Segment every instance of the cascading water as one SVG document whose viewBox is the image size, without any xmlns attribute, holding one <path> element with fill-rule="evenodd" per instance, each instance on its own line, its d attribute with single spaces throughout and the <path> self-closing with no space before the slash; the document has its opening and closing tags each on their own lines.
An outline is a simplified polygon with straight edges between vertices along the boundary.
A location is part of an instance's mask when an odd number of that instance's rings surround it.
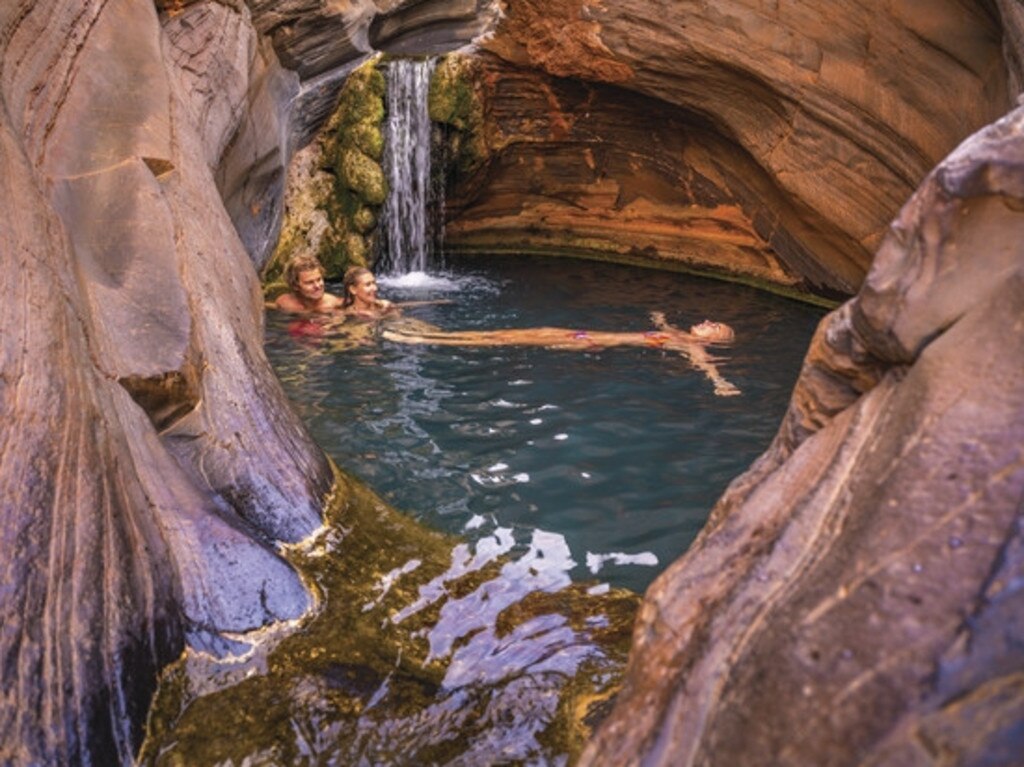
<svg viewBox="0 0 1024 767">
<path fill-rule="evenodd" d="M 387 118 L 385 128 L 384 168 L 390 188 L 383 212 L 384 247 L 378 267 L 380 274 L 395 276 L 427 271 L 432 264 L 434 234 L 428 211 L 436 201 L 431 201 L 431 126 L 427 102 L 430 79 L 437 61 L 430 58 L 422 60 L 405 59 L 392 61 L 387 68 Z"/>
</svg>

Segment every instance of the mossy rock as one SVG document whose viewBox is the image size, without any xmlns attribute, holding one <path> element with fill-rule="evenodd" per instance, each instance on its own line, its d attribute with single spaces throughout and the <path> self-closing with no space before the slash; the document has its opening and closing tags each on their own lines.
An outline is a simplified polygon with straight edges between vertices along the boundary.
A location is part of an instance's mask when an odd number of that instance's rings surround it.
<svg viewBox="0 0 1024 767">
<path fill-rule="evenodd" d="M 431 79 L 428 97 L 428 111 L 432 121 L 448 124 L 462 131 L 469 130 L 482 125 L 482 106 L 476 94 L 474 68 L 466 58 L 456 55 L 445 56 L 438 64 Z"/>
<path fill-rule="evenodd" d="M 343 148 L 339 153 L 337 170 L 339 182 L 357 194 L 362 201 L 371 205 L 382 206 L 387 197 L 388 187 L 383 170 L 380 165 L 371 158 L 354 148 Z"/>
<path fill-rule="evenodd" d="M 361 234 L 366 234 L 372 231 L 377 225 L 378 221 L 378 217 L 375 211 L 371 208 L 367 206 L 360 207 L 352 216 L 351 219 L 355 231 Z"/>
<path fill-rule="evenodd" d="M 379 122 L 370 122 L 365 122 L 354 123 L 347 128 L 347 132 L 343 139 L 344 145 L 354 147 L 370 158 L 378 162 L 383 158 L 384 146 L 384 135 Z"/>
<path fill-rule="evenodd" d="M 339 97 L 337 112 L 340 116 L 338 128 L 343 134 L 348 126 L 358 123 L 381 124 L 385 115 L 384 97 L 386 90 L 386 82 L 384 76 L 377 67 L 378 59 L 372 59 L 351 73 L 346 80 Z"/>
<path fill-rule="evenodd" d="M 452 159 L 455 171 L 462 174 L 469 174 L 478 169 L 489 157 L 484 128 L 484 108 L 477 85 L 478 67 L 471 58 L 458 54 L 450 54 L 442 59 L 435 69 L 431 82 L 428 97 L 428 109 L 431 120 L 449 127 L 447 138 L 449 155 Z"/>
<path fill-rule="evenodd" d="M 349 233 L 344 239 L 344 245 L 348 263 L 351 266 L 366 266 L 369 249 L 366 239 L 357 233 Z"/>
</svg>

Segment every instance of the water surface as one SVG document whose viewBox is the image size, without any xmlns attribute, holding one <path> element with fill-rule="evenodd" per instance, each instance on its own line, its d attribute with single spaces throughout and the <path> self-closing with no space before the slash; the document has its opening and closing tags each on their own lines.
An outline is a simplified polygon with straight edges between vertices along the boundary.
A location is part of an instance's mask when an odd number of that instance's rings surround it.
<svg viewBox="0 0 1024 767">
<path fill-rule="evenodd" d="M 539 531 L 564 537 L 571 555 L 571 576 L 643 591 L 657 573 L 686 550 L 727 484 L 767 447 L 781 420 L 805 350 L 823 310 L 740 286 L 679 274 L 571 260 L 492 258 L 457 263 L 437 279 L 383 282 L 382 295 L 396 301 L 440 299 L 450 303 L 409 308 L 405 314 L 451 330 L 543 326 L 611 330 L 651 330 L 649 311 L 660 310 L 682 328 L 708 317 L 735 327 L 736 343 L 716 350 L 722 374 L 743 391 L 740 397 L 715 397 L 711 383 L 676 353 L 656 348 L 620 348 L 582 352 L 519 347 L 488 348 L 416 347 L 377 340 L 352 348 L 335 338 L 298 338 L 288 331 L 294 320 L 276 315 L 268 320 L 267 351 L 289 395 L 323 449 L 398 508 L 433 527 L 473 537 L 509 528 L 523 550 Z"/>
</svg>

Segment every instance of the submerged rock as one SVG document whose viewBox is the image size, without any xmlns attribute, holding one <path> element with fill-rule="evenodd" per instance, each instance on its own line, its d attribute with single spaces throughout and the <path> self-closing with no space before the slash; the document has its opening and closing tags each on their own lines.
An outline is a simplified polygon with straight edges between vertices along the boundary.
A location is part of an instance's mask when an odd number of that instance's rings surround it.
<svg viewBox="0 0 1024 767">
<path fill-rule="evenodd" d="M 1013 764 L 1024 750 L 1024 691 L 1020 684 L 1024 638 L 1024 384 L 1024 109 L 1019 109 L 966 141 L 931 174 L 893 222 L 859 295 L 821 322 L 783 424 L 771 448 L 728 489 L 693 548 L 653 584 L 641 609 L 625 688 L 613 713 L 583 757 L 583 764 L 915 764 L 939 761 L 960 764 Z"/>
<path fill-rule="evenodd" d="M 263 637 L 248 656 L 215 661 L 191 652 L 170 670 L 153 710 L 140 764 L 295 764 L 305 760 L 343 764 L 489 764 L 495 761 L 554 764 L 576 757 L 618 687 L 639 596 L 620 589 L 594 596 L 583 584 L 571 584 L 567 571 L 574 565 L 563 537 L 536 530 L 528 547 L 517 544 L 513 529 L 496 527 L 480 531 L 475 542 L 462 542 L 427 530 L 391 508 L 358 483 L 339 474 L 338 493 L 326 526 L 315 540 L 293 550 L 293 558 L 323 599 L 321 609 L 287 637 Z"/>
</svg>

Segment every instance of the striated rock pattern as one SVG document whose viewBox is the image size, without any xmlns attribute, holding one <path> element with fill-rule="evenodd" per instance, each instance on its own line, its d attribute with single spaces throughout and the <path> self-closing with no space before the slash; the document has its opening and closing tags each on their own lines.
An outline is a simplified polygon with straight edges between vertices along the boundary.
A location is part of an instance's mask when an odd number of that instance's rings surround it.
<svg viewBox="0 0 1024 767">
<path fill-rule="evenodd" d="M 0 12 L 0 187 L 2 191 L 0 396 L 6 423 L 0 434 L 0 512 L 3 518 L 0 605 L 0 764 L 131 763 L 159 668 L 180 653 L 185 638 L 217 650 L 220 631 L 240 632 L 305 613 L 311 601 L 297 576 L 272 548 L 275 541 L 296 541 L 320 526 L 320 504 L 332 481 L 329 466 L 290 411 L 261 350 L 261 296 L 251 261 L 219 195 L 215 171 L 254 114 L 252 81 L 273 78 L 252 34 L 245 6 L 190 5 L 163 29 L 154 6 L 125 0 L 68 3 L 52 1 L 4 5 Z M 178 33 L 189 23 L 208 37 L 194 47 Z M 252 152 L 250 169 L 235 165 L 239 177 L 254 176 L 264 154 Z"/>
<path fill-rule="evenodd" d="M 1024 109 L 1017 110 L 965 142 L 930 175 L 892 223 L 859 294 L 823 320 L 812 344 L 785 420 L 771 448 L 727 490 L 693 548 L 652 584 L 638 618 L 626 689 L 581 762 L 585 764 L 901 765 L 914 764 L 1018 764 L 1024 749 L 1024 488 L 1024 149 Z"/>
<path fill-rule="evenodd" d="M 548 107 L 514 133 L 504 114 L 494 115 L 505 146 L 491 162 L 503 188 L 465 208 L 466 222 L 455 214 L 449 243 L 458 246 L 464 229 L 476 234 L 491 216 L 503 234 L 548 248 L 545 230 L 535 236 L 538 218 L 620 219 L 622 200 L 606 193 L 607 204 L 601 207 L 593 170 L 581 161 L 595 145 L 640 165 L 656 163 L 666 178 L 691 176 L 694 153 L 706 153 L 716 165 L 725 145 L 745 161 L 738 180 L 750 178 L 755 189 L 728 187 L 720 219 L 713 207 L 697 203 L 711 230 L 739 225 L 760 262 L 770 246 L 784 266 L 784 282 L 797 277 L 818 292 L 856 292 L 887 223 L 928 171 L 963 138 L 1005 112 L 1011 104 L 1000 19 L 992 4 L 943 0 L 927 5 L 881 2 L 830 4 L 806 1 L 770 3 L 737 0 L 592 2 L 588 0 L 510 0 L 496 32 L 480 44 L 513 67 L 594 84 L 614 85 L 649 98 L 633 100 L 635 113 L 628 118 L 607 89 L 592 88 L 595 102 L 580 109 L 563 92 L 570 87 L 542 83 L 535 74 L 501 72 L 500 95 L 532 107 L 547 91 Z M 557 188 L 535 188 L 553 155 L 576 155 L 577 175 L 562 182 L 576 188 L 563 198 Z M 653 211 L 622 227 L 620 249 L 646 227 L 655 240 L 666 241 Z M 765 179 L 772 179 L 760 208 L 784 210 L 779 219 L 763 220 L 749 210 Z M 659 257 L 675 258 L 696 232 L 689 228 Z M 732 251 L 721 267 L 742 273 L 750 264 Z M 509 210 L 522 200 L 523 226 L 512 233 Z M 680 129 L 686 135 L 684 152 L 665 137 Z M 503 169 L 524 167 L 513 189 Z M 642 125 L 652 140 L 636 142 L 636 125 Z M 687 212 L 671 209 L 670 231 Z M 551 135 L 547 118 L 561 125 L 561 137 Z M 648 205 L 661 209 L 665 201 L 654 193 Z M 1013 2 L 1005 2 L 1006 13 L 1019 14 Z"/>
<path fill-rule="evenodd" d="M 454 171 L 455 182 L 446 199 L 446 247 L 453 252 L 517 252 L 564 253 L 668 267 L 694 268 L 802 290 L 839 293 L 846 285 L 835 284 L 832 267 L 821 259 L 840 232 L 820 221 L 808 221 L 779 186 L 742 148 L 723 138 L 700 116 L 621 88 L 545 76 L 535 70 L 510 67 L 494 57 L 481 56 L 459 66 L 463 83 L 448 87 L 474 88 L 482 118 L 474 129 L 484 137 L 470 173 Z"/>
</svg>

